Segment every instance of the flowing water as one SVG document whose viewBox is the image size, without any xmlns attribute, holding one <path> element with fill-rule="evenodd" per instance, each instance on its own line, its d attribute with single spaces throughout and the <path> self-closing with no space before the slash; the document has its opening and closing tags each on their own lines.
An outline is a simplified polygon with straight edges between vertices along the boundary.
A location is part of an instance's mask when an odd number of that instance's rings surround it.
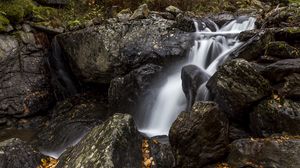
<svg viewBox="0 0 300 168">
<path fill-rule="evenodd" d="M 169 75 L 166 82 L 162 86 L 158 92 L 155 102 L 150 111 L 144 111 L 143 115 L 140 115 L 137 123 L 139 131 L 150 137 L 161 135 L 167 135 L 172 124 L 180 113 L 185 110 L 187 104 L 185 96 L 182 90 L 181 77 L 181 68 L 186 65 L 193 64 L 203 69 L 210 76 L 215 73 L 219 65 L 223 63 L 231 52 L 243 44 L 237 40 L 237 37 L 241 31 L 250 30 L 255 28 L 255 18 L 240 17 L 220 28 L 212 22 L 216 31 L 211 31 L 208 27 L 201 31 L 198 30 L 198 23 L 195 21 L 196 31 L 194 34 L 195 38 L 194 46 L 191 48 L 188 61 L 176 68 L 176 70 Z M 197 95 L 197 100 L 208 100 L 209 96 L 209 92 L 205 85 L 206 82 L 199 87 Z"/>
</svg>

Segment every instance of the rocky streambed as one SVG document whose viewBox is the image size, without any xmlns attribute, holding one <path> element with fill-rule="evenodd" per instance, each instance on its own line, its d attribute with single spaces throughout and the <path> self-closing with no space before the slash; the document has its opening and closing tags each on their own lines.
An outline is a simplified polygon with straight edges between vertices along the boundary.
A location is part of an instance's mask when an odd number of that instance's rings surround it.
<svg viewBox="0 0 300 168">
<path fill-rule="evenodd" d="M 78 27 L 64 32 L 56 31 L 50 28 L 33 26 L 30 22 L 21 22 L 9 30 L 1 31 L 0 42 L 0 168 L 33 168 L 43 164 L 48 156 L 57 157 L 56 167 L 66 168 L 95 167 L 125 167 L 129 168 L 140 167 L 266 167 L 279 168 L 283 167 L 296 168 L 300 167 L 300 101 L 300 13 L 298 4 L 289 4 L 261 12 L 261 8 L 249 8 L 233 13 L 224 13 L 205 16 L 199 16 L 170 7 L 163 12 L 150 11 L 145 4 L 133 12 L 124 9 L 112 18 L 94 22 L 83 27 Z M 199 23 L 199 31 L 211 26 L 208 18 L 221 26 L 241 15 L 251 16 L 257 18 L 257 29 L 243 32 L 237 38 L 245 43 L 232 53 L 227 60 L 208 81 L 206 85 L 211 94 L 209 101 L 195 101 L 189 111 L 182 112 L 171 127 L 167 141 L 161 141 L 167 137 L 148 138 L 138 132 L 135 119 L 143 97 L 154 95 L 157 81 L 165 79 L 168 74 L 169 67 L 186 59 L 195 39 L 191 33 L 195 31 L 194 20 Z M 193 79 L 195 74 L 187 71 L 182 79 Z M 191 86 L 184 86 L 186 90 L 197 91 Z"/>
</svg>

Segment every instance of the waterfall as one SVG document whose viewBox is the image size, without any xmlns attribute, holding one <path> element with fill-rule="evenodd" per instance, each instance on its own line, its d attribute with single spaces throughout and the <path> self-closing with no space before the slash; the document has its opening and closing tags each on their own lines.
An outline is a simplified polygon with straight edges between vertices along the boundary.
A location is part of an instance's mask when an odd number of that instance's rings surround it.
<svg viewBox="0 0 300 168">
<path fill-rule="evenodd" d="M 193 64 L 203 69 L 207 74 L 212 75 L 216 72 L 218 66 L 224 62 L 229 54 L 243 44 L 237 40 L 237 37 L 241 31 L 250 30 L 255 28 L 255 18 L 242 16 L 220 28 L 211 21 L 215 27 L 216 31 L 212 32 L 208 27 L 201 31 L 197 30 L 199 24 L 195 21 L 196 31 L 194 34 L 195 39 L 194 46 L 191 48 L 188 61 L 179 66 L 176 70 L 169 75 L 166 81 L 159 90 L 153 106 L 150 111 L 144 111 L 146 118 L 140 117 L 138 123 L 137 123 L 139 131 L 150 137 L 161 135 L 167 135 L 172 124 L 176 119 L 180 112 L 184 111 L 187 104 L 185 96 L 182 90 L 181 79 L 181 68 L 186 65 Z M 200 86 L 197 92 L 197 98 L 201 100 L 207 100 L 209 96 L 206 86 L 206 82 Z"/>
</svg>

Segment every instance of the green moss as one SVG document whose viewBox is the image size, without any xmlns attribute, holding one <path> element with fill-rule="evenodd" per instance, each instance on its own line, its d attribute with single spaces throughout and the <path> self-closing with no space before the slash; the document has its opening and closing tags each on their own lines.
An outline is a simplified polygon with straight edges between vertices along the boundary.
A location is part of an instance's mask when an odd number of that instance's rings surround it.
<svg viewBox="0 0 300 168">
<path fill-rule="evenodd" d="M 295 3 L 300 4 L 300 0 L 289 0 L 290 3 Z"/>
<path fill-rule="evenodd" d="M 68 21 L 68 26 L 71 27 L 77 26 L 81 24 L 82 23 L 78 20 L 71 20 L 73 21 Z"/>
<path fill-rule="evenodd" d="M 44 7 L 40 6 L 38 7 L 34 7 L 33 10 L 33 19 L 34 17 L 35 21 L 40 21 L 38 22 L 44 21 L 48 21 L 57 16 L 57 12 L 56 9 L 49 7 Z"/>
<path fill-rule="evenodd" d="M 6 1 L 4 2 L 0 1 L 0 10 L 5 13 L 6 17 L 12 22 L 19 22 L 23 20 L 23 18 L 30 14 L 34 6 L 33 2 L 30 0 L 12 0 L 10 1 Z"/>
<path fill-rule="evenodd" d="M 0 14 L 0 32 L 2 32 L 6 30 L 6 28 L 9 24 L 9 20 L 4 16 Z"/>
</svg>

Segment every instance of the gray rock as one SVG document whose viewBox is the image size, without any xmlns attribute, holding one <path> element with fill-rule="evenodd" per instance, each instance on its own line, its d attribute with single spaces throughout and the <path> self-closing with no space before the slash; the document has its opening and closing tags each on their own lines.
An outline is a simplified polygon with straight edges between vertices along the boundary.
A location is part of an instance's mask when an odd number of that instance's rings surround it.
<svg viewBox="0 0 300 168">
<path fill-rule="evenodd" d="M 187 111 L 191 111 L 190 110 L 195 101 L 197 95 L 197 91 L 200 86 L 210 78 L 210 75 L 209 75 L 203 70 L 195 65 L 187 65 L 182 68 L 181 72 L 182 88 L 185 95 L 187 99 L 188 104 L 187 107 Z"/>
<path fill-rule="evenodd" d="M 216 161 L 224 156 L 226 152 L 226 147 L 228 144 L 228 129 L 229 125 L 228 120 L 225 114 L 221 112 L 216 103 L 212 102 L 196 102 L 193 107 L 190 113 L 182 112 L 178 117 L 171 127 L 169 135 L 171 147 L 172 147 L 176 162 L 176 167 L 202 167 L 205 165 L 216 162 Z"/>
<path fill-rule="evenodd" d="M 175 165 L 175 159 L 172 152 L 172 149 L 169 143 L 161 143 L 154 138 L 152 138 L 149 142 L 150 150 L 152 158 L 153 157 L 155 165 L 154 164 L 153 168 L 173 168 Z"/>
<path fill-rule="evenodd" d="M 51 90 L 49 75 L 47 71 L 47 67 L 44 60 L 47 58 L 47 53 L 45 49 L 42 49 L 43 42 L 48 40 L 45 34 L 36 34 L 35 39 L 33 35 L 34 34 L 22 32 L 23 35 L 21 39 L 12 36 L 4 35 L 0 35 L 0 117 L 21 117 L 33 115 L 47 110 L 53 102 L 53 98 Z M 27 43 L 27 44 L 21 42 L 23 41 Z"/>
<path fill-rule="evenodd" d="M 167 7 L 166 7 L 165 11 L 166 9 L 166 11 L 171 13 L 176 16 L 177 14 L 182 13 L 182 11 L 176 7 L 171 5 Z"/>
<path fill-rule="evenodd" d="M 299 58 L 300 56 L 300 51 L 296 48 L 290 45 L 284 41 L 273 41 L 275 42 L 270 42 L 266 47 L 265 55 L 269 56 L 273 56 L 279 58 L 285 59 L 292 58 Z"/>
<path fill-rule="evenodd" d="M 228 158 L 228 163 L 233 167 L 262 167 L 283 168 L 281 167 L 298 168 L 300 165 L 300 139 L 295 137 L 284 137 L 280 138 L 255 139 L 242 139 L 234 141 L 230 146 L 230 150 Z"/>
<path fill-rule="evenodd" d="M 294 100 L 300 100 L 300 74 L 296 73 L 294 73 L 288 76 L 284 77 L 284 81 L 285 79 L 283 86 L 277 90 L 279 95 L 282 97 L 288 98 Z"/>
<path fill-rule="evenodd" d="M 250 63 L 243 59 L 234 59 L 221 66 L 219 70 L 211 77 L 207 84 L 207 86 L 214 98 L 214 99 L 227 114 L 229 114 L 230 118 L 240 122 L 244 122 L 244 120 L 248 115 L 246 108 L 250 107 L 254 103 L 262 99 L 270 94 L 270 87 L 269 82 L 262 77 L 251 65 Z"/>
<path fill-rule="evenodd" d="M 289 100 L 277 97 L 277 100 L 271 99 L 266 100 L 262 101 L 259 105 L 255 107 L 253 112 L 251 112 L 250 117 L 250 126 L 255 134 L 259 136 L 269 136 L 273 134 L 281 134 L 300 135 L 300 104 Z"/>
<path fill-rule="evenodd" d="M 32 147 L 19 139 L 10 139 L 0 143 L 0 167 L 5 168 L 36 168 L 41 162 L 41 160 L 44 156 Z"/>
<path fill-rule="evenodd" d="M 247 40 L 243 45 L 233 52 L 231 53 L 229 57 L 232 58 L 242 58 L 247 60 L 248 61 L 256 60 L 257 59 L 261 56 L 264 55 L 265 49 L 265 48 L 269 42 L 274 40 L 274 36 L 272 32 L 268 30 L 264 30 L 257 33 L 257 31 L 250 30 L 250 31 L 243 32 L 240 36 L 240 39 Z M 248 38 L 251 37 L 248 41 L 247 37 Z"/>
<path fill-rule="evenodd" d="M 177 29 L 172 29 L 173 21 L 164 19 L 158 16 L 152 16 L 151 18 L 147 19 L 129 21 L 128 23 L 118 22 L 114 20 L 107 20 L 107 23 L 97 26 L 91 27 L 81 30 L 60 35 L 57 38 L 68 58 L 72 70 L 76 76 L 84 82 L 103 83 L 109 83 L 112 78 L 116 76 L 121 76 L 126 74 L 132 70 L 146 64 L 152 63 L 162 65 L 168 64 L 175 60 L 184 58 L 191 45 L 191 38 Z"/>
<path fill-rule="evenodd" d="M 135 127 L 134 122 L 131 116 L 127 114 L 115 114 L 115 115 L 102 124 L 95 127 L 76 145 L 68 150 L 59 158 L 59 162 L 56 168 L 78 168 L 82 167 L 97 168 L 126 168 L 141 167 L 142 156 L 141 155 L 141 138 L 138 132 Z"/>
<path fill-rule="evenodd" d="M 285 77 L 293 73 L 300 73 L 300 58 L 296 58 L 298 59 L 287 59 L 281 60 L 269 65 L 264 67 L 260 72 L 265 78 L 274 83 L 276 83 L 284 80 L 284 76 Z"/>
<path fill-rule="evenodd" d="M 150 93 L 150 88 L 153 84 L 153 79 L 158 78 L 162 70 L 162 67 L 157 65 L 152 64 L 148 64 L 141 67 L 130 72 L 126 75 L 122 77 L 116 77 L 111 81 L 108 93 L 108 98 L 110 107 L 110 111 L 114 112 L 125 113 L 131 113 L 137 106 L 142 98 L 146 96 L 149 91 Z"/>
<path fill-rule="evenodd" d="M 150 11 L 149 10 L 147 4 L 142 4 L 144 5 L 141 5 L 137 8 L 139 9 L 136 9 L 132 15 L 131 14 L 130 20 L 143 19 L 148 17 Z"/>
</svg>

